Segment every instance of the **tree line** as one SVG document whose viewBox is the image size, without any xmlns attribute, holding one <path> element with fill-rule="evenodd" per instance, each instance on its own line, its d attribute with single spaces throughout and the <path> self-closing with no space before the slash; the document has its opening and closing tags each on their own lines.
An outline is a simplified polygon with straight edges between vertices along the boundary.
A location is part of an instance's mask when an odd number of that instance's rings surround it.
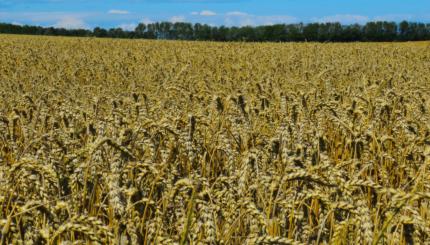
<svg viewBox="0 0 430 245">
<path fill-rule="evenodd" d="M 132 31 L 127 31 L 120 28 L 116 28 L 106 29 L 97 27 L 92 30 L 82 29 L 71 29 L 0 23 L 0 33 L 61 36 L 98 37 L 142 39 L 190 40 L 215 41 L 245 41 L 262 42 L 269 41 L 276 42 L 305 41 L 328 42 L 382 41 L 411 41 L 430 40 L 430 24 L 404 21 L 399 23 L 384 21 L 377 21 L 364 24 L 356 24 L 344 25 L 337 23 L 280 24 L 259 26 L 230 27 L 222 26 L 212 26 L 198 23 L 194 24 L 182 22 L 173 23 L 169 22 L 160 22 L 147 24 L 141 23 Z"/>
</svg>

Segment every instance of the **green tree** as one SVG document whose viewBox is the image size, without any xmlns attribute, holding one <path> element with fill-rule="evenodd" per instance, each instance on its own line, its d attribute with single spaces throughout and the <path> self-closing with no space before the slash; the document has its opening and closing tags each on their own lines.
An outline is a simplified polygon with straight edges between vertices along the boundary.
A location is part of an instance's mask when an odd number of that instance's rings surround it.
<svg viewBox="0 0 430 245">
<path fill-rule="evenodd" d="M 145 23 L 140 23 L 136 26 L 135 30 L 136 36 L 141 38 L 145 37 L 145 33 L 147 29 L 147 27 Z"/>
<path fill-rule="evenodd" d="M 107 31 L 105 29 L 98 27 L 97 27 L 93 29 L 93 35 L 97 37 L 107 37 L 108 35 Z"/>
</svg>

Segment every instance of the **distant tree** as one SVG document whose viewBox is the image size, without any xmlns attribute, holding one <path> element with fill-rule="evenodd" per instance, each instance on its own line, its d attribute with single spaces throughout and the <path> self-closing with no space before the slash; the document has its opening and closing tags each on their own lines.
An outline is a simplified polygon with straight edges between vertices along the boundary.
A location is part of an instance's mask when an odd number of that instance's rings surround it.
<svg viewBox="0 0 430 245">
<path fill-rule="evenodd" d="M 239 38 L 239 28 L 237 27 L 231 27 L 227 29 L 227 33 L 226 40 L 229 41 L 237 41 L 241 40 Z"/>
<path fill-rule="evenodd" d="M 173 24 L 169 22 L 161 22 L 159 26 L 158 25 L 159 31 L 159 37 L 157 38 L 164 39 L 176 39 L 175 34 L 173 28 Z"/>
<path fill-rule="evenodd" d="M 211 40 L 213 39 L 212 34 L 212 28 L 208 25 L 204 24 L 196 23 L 193 28 L 194 35 L 193 36 L 195 40 Z"/>
<path fill-rule="evenodd" d="M 158 38 L 157 31 L 158 33 L 157 26 L 155 23 L 152 23 L 147 25 L 147 31 L 145 33 L 144 37 L 150 39 L 156 39 Z"/>
<path fill-rule="evenodd" d="M 189 23 L 181 22 L 177 22 L 173 24 L 173 29 L 176 35 L 176 39 L 185 40 L 191 40 L 193 36 L 193 26 Z"/>
<path fill-rule="evenodd" d="M 78 36 L 86 37 L 87 36 L 121 38 L 171 39 L 190 40 L 236 41 L 271 41 L 275 42 L 302 41 L 336 42 L 369 41 L 403 41 L 430 40 L 430 24 L 403 21 L 399 23 L 383 21 L 377 21 L 375 22 L 369 22 L 364 25 L 355 24 L 351 25 L 343 25 L 339 23 L 279 24 L 274 25 L 256 26 L 230 27 L 222 26 L 218 27 L 198 23 L 194 24 L 182 22 L 173 23 L 169 22 L 159 22 L 147 24 L 141 23 L 132 31 L 126 31 L 120 28 L 112 28 L 108 30 L 98 27 L 94 28 L 92 31 L 83 29 L 70 29 L 22 25 L 24 26 L 4 23 L 0 23 L 0 33 L 43 35 Z"/>
<path fill-rule="evenodd" d="M 50 28 L 45 28 L 44 31 L 44 33 L 42 34 L 47 35 L 54 35 L 56 34 L 56 30 L 52 27 L 48 27 Z"/>
<path fill-rule="evenodd" d="M 124 38 L 126 37 L 126 33 L 121 29 L 123 28 L 112 28 L 108 30 L 108 37 L 117 38 Z"/>
<path fill-rule="evenodd" d="M 257 41 L 257 37 L 256 32 L 254 27 L 249 26 L 246 26 L 242 27 L 237 30 L 238 34 L 237 35 L 239 40 L 244 41 Z"/>
<path fill-rule="evenodd" d="M 397 36 L 398 30 L 397 26 L 395 22 L 389 22 L 385 21 L 382 23 L 383 35 L 383 41 L 388 41 L 395 40 Z"/>
<path fill-rule="evenodd" d="M 97 37 L 107 37 L 108 35 L 107 31 L 105 29 L 98 27 L 97 27 L 93 29 L 93 35 Z"/>
<path fill-rule="evenodd" d="M 365 40 L 368 41 L 382 41 L 383 31 L 381 22 L 369 22 L 365 25 L 364 30 Z"/>
<path fill-rule="evenodd" d="M 402 21 L 399 26 L 400 35 L 399 39 L 402 40 L 407 40 L 409 35 L 409 23 L 406 21 Z"/>
<path fill-rule="evenodd" d="M 416 23 L 416 29 L 413 31 L 417 34 L 416 35 L 415 39 L 418 40 L 425 40 L 427 36 L 427 32 L 426 25 L 422 23 Z"/>
<path fill-rule="evenodd" d="M 342 37 L 343 29 L 342 25 L 338 22 L 333 22 L 335 23 L 329 23 L 330 36 L 330 40 L 336 42 L 343 41 L 343 35 Z"/>
<path fill-rule="evenodd" d="M 274 24 L 276 25 L 266 26 L 264 27 L 265 31 L 265 34 L 264 34 L 267 38 L 267 40 L 275 41 L 277 42 L 282 41 L 286 41 L 287 39 L 287 33 L 286 26 L 283 24 Z"/>
<path fill-rule="evenodd" d="M 215 41 L 227 41 L 229 30 L 230 29 L 224 26 L 222 26 L 218 28 L 217 27 L 213 28 L 213 36 Z"/>
<path fill-rule="evenodd" d="M 426 24 L 426 29 L 425 27 L 426 31 L 425 30 L 426 34 L 424 40 L 430 40 L 430 24 Z"/>
<path fill-rule="evenodd" d="M 358 24 L 352 24 L 354 25 L 350 25 L 346 26 L 343 30 L 343 35 L 342 33 L 343 40 L 341 40 L 347 42 L 358 41 L 362 41 L 363 39 L 363 34 L 362 29 L 364 28 Z"/>
<path fill-rule="evenodd" d="M 297 24 L 291 24 L 286 26 L 287 38 L 288 41 L 304 41 L 305 39 L 303 33 L 303 24 L 301 23 Z"/>
<path fill-rule="evenodd" d="M 136 26 L 135 30 L 136 36 L 140 38 L 141 38 L 145 37 L 145 33 L 147 29 L 147 28 L 146 24 L 142 23 L 140 23 Z"/>
<path fill-rule="evenodd" d="M 313 23 L 306 25 L 303 29 L 303 34 L 304 38 L 308 41 L 318 41 L 319 32 L 320 24 L 318 23 Z"/>
</svg>

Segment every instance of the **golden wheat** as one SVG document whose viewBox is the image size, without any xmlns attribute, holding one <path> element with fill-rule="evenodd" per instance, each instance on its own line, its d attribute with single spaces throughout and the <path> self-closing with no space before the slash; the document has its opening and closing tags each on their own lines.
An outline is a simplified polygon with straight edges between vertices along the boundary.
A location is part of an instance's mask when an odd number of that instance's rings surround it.
<svg viewBox="0 0 430 245">
<path fill-rule="evenodd" d="M 313 44 L 261 44 L 95 39 L 1 35 L 0 40 L 0 215 L 1 244 L 352 244 L 430 244 L 430 68 L 430 46 L 419 43 Z"/>
</svg>

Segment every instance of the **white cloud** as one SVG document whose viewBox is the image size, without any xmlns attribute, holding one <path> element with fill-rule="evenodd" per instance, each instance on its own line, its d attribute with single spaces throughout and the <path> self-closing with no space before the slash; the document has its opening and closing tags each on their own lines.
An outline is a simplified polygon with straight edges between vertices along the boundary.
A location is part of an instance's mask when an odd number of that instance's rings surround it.
<svg viewBox="0 0 430 245">
<path fill-rule="evenodd" d="M 59 20 L 54 26 L 59 28 L 74 29 L 86 29 L 87 27 L 86 23 L 81 19 L 71 16 L 66 16 Z"/>
<path fill-rule="evenodd" d="M 249 16 L 249 14 L 243 12 L 237 11 L 234 11 L 226 13 L 226 16 Z"/>
<path fill-rule="evenodd" d="M 138 23 L 151 24 L 156 22 L 148 18 L 145 18 L 143 19 Z"/>
<path fill-rule="evenodd" d="M 258 24 L 258 22 L 265 25 L 282 24 L 294 23 L 298 22 L 298 19 L 296 17 L 285 15 L 281 15 L 277 16 L 261 16 L 256 18 Z"/>
<path fill-rule="evenodd" d="M 391 14 L 393 15 L 387 15 L 377 16 L 372 19 L 372 20 L 377 21 L 395 21 L 410 20 L 414 18 L 414 16 L 413 15 L 399 14 L 395 14 L 397 15 Z"/>
<path fill-rule="evenodd" d="M 113 9 L 111 10 L 110 11 L 109 9 L 108 14 L 113 14 L 124 15 L 129 14 L 129 11 L 125 10 L 121 10 Z"/>
<path fill-rule="evenodd" d="M 339 14 L 337 15 L 327 16 L 320 18 L 315 18 L 311 19 L 312 21 L 324 23 L 331 22 L 339 22 L 344 24 L 365 23 L 369 21 L 369 17 L 360 15 L 346 14 Z"/>
<path fill-rule="evenodd" d="M 23 22 L 35 22 L 39 23 L 48 22 L 55 23 L 65 18 L 87 19 L 92 17 L 97 16 L 97 13 L 91 12 L 81 12 L 77 13 L 69 12 L 0 12 L 0 19 L 15 19 L 12 21 Z"/>
<path fill-rule="evenodd" d="M 200 15 L 203 16 L 214 16 L 218 15 L 214 12 L 209 10 L 204 10 L 200 12 Z"/>
<path fill-rule="evenodd" d="M 22 26 L 24 25 L 20 22 L 14 21 L 10 24 L 21 26 Z"/>
<path fill-rule="evenodd" d="M 117 27 L 121 28 L 122 30 L 129 31 L 134 31 L 137 25 L 136 23 L 124 23 L 126 24 L 122 24 Z"/>
<path fill-rule="evenodd" d="M 392 15 L 384 15 L 372 17 L 365 16 L 361 15 L 345 14 L 339 14 L 337 15 L 327 16 L 320 18 L 312 18 L 311 21 L 324 23 L 327 22 L 339 22 L 343 24 L 353 24 L 357 23 L 360 24 L 364 24 L 370 21 L 394 21 L 409 20 L 414 19 L 413 15 L 400 14 Z"/>
<path fill-rule="evenodd" d="M 193 11 L 195 12 L 191 12 L 191 15 L 198 16 L 206 16 L 204 17 L 212 16 L 216 16 L 217 14 L 216 12 L 208 10 L 204 10 L 200 12 Z"/>
<path fill-rule="evenodd" d="M 232 12 L 225 13 L 224 23 L 228 26 L 247 26 L 266 25 L 270 25 L 284 23 L 293 23 L 299 21 L 296 17 L 285 15 L 271 15 L 267 16 L 259 15 L 254 15 L 237 11 Z"/>
<path fill-rule="evenodd" d="M 174 16 L 170 18 L 170 22 L 176 23 L 177 22 L 183 22 L 187 19 L 183 16 Z"/>
</svg>

